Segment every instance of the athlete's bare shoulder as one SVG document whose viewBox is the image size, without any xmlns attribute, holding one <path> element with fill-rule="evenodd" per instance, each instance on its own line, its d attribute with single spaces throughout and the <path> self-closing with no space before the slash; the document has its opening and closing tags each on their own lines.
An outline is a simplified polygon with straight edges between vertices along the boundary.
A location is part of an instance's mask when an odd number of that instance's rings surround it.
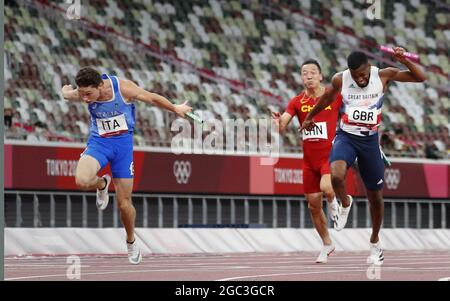
<svg viewBox="0 0 450 301">
<path fill-rule="evenodd" d="M 380 78 L 383 85 L 383 91 L 385 92 L 387 89 L 389 82 L 394 79 L 396 75 L 400 72 L 400 69 L 395 67 L 386 67 L 388 68 L 379 69 L 378 73 Z"/>
<path fill-rule="evenodd" d="M 126 89 L 130 89 L 128 88 L 135 86 L 133 85 L 137 85 L 132 81 L 127 79 L 119 79 L 120 86 Z"/>
<path fill-rule="evenodd" d="M 120 91 L 122 95 L 126 100 L 128 103 L 128 101 L 132 101 L 139 93 L 139 88 L 133 81 L 126 79 L 119 79 L 119 81 Z"/>
<path fill-rule="evenodd" d="M 380 77 L 388 80 L 392 79 L 400 70 L 399 68 L 393 67 L 386 67 L 388 68 L 379 69 L 378 73 Z"/>
</svg>

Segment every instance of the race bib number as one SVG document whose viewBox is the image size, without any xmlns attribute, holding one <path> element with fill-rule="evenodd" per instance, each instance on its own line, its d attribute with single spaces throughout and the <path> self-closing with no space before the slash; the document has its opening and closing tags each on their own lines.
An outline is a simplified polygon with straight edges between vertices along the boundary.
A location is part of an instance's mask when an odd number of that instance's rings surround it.
<svg viewBox="0 0 450 301">
<path fill-rule="evenodd" d="M 128 130 L 127 122 L 126 121 L 125 116 L 126 115 L 122 114 L 120 115 L 108 118 L 100 118 L 96 120 L 99 134 L 102 137 L 112 136 L 127 132 Z"/>
<path fill-rule="evenodd" d="M 310 131 L 303 130 L 303 140 L 314 139 L 328 139 L 327 128 L 327 123 L 325 122 L 319 122 L 315 123 L 316 126 Z"/>
<path fill-rule="evenodd" d="M 356 123 L 372 125 L 376 125 L 377 123 L 377 109 L 373 109 L 371 110 L 367 109 L 355 108 L 349 108 L 348 111 L 348 118 L 349 122 Z"/>
</svg>

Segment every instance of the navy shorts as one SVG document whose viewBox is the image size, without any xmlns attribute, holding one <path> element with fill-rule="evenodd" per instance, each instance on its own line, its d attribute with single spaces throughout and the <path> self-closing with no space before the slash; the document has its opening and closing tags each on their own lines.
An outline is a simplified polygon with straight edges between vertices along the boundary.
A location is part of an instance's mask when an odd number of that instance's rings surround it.
<svg viewBox="0 0 450 301">
<path fill-rule="evenodd" d="M 88 140 L 87 147 L 81 156 L 86 155 L 94 157 L 99 163 L 102 169 L 110 162 L 113 179 L 114 178 L 134 178 L 133 155 L 133 135 L 131 134 L 121 135 L 121 136 L 106 138 L 91 136 Z"/>
<path fill-rule="evenodd" d="M 382 159 L 378 139 L 378 133 L 370 136 L 358 136 L 338 130 L 335 137 L 329 159 L 330 163 L 339 160 L 344 160 L 347 164 L 348 169 L 355 161 L 357 158 L 360 173 L 367 190 L 379 190 L 383 188 L 384 176 L 384 163 Z"/>
</svg>

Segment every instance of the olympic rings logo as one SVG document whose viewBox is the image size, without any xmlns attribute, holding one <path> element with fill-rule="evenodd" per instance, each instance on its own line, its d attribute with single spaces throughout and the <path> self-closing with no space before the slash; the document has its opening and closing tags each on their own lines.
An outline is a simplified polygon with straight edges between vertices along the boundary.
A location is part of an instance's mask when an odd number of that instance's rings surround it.
<svg viewBox="0 0 450 301">
<path fill-rule="evenodd" d="M 385 182 L 387 186 L 388 189 L 392 190 L 396 190 L 401 180 L 401 174 L 399 169 L 397 169 L 387 168 L 385 171 Z"/>
<path fill-rule="evenodd" d="M 192 169 L 191 168 L 191 163 L 188 161 L 175 161 L 173 167 L 173 169 L 174 175 L 178 184 L 187 184 L 191 174 Z"/>
</svg>

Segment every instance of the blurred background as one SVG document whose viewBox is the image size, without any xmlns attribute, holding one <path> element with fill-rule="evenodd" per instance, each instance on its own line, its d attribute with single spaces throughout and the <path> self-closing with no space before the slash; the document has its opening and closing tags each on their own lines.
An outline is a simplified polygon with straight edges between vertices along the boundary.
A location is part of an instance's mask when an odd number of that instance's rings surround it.
<svg viewBox="0 0 450 301">
<path fill-rule="evenodd" d="M 13 139 L 85 142 L 88 134 L 89 119 L 87 105 L 65 102 L 59 93 L 62 85 L 72 83 L 75 87 L 74 76 L 82 66 L 92 66 L 102 72 L 130 79 L 146 89 L 163 95 L 175 103 L 188 99 L 193 108 L 206 119 L 214 117 L 220 120 L 240 118 L 268 118 L 271 111 L 283 112 L 288 101 L 302 90 L 298 67 L 308 58 L 315 58 L 321 63 L 326 84 L 334 73 L 346 69 L 346 56 L 355 48 L 369 53 L 371 63 L 380 67 L 394 64 L 389 56 L 378 51 L 378 45 L 398 45 L 418 54 L 430 80 L 422 84 L 391 84 L 384 101 L 382 146 L 387 154 L 394 157 L 449 158 L 450 146 L 449 50 L 450 32 L 449 12 L 450 6 L 447 1 L 383 1 L 380 19 L 369 20 L 366 14 L 369 5 L 362 1 L 204 1 L 82 1 L 80 9 L 81 19 L 68 19 L 65 13 L 69 5 L 50 1 L 5 1 L 5 116 L 12 116 L 6 127 L 6 138 Z M 138 103 L 135 145 L 144 146 L 170 146 L 171 132 L 168 126 L 174 117 L 157 108 Z M 295 121 L 281 143 L 283 152 L 301 153 L 301 140 L 297 134 Z"/>
</svg>

